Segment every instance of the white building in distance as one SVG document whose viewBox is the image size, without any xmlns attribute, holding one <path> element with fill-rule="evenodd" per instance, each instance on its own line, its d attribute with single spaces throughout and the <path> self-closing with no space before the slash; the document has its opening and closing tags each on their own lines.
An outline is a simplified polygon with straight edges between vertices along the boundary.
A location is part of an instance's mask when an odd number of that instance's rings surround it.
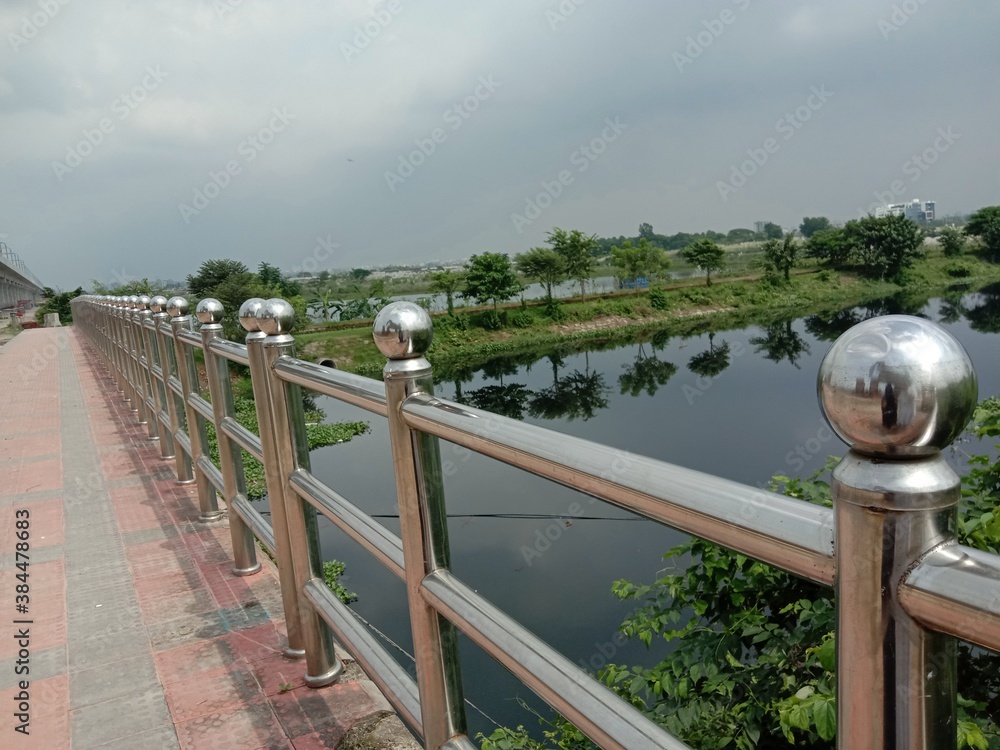
<svg viewBox="0 0 1000 750">
<path fill-rule="evenodd" d="M 918 199 L 914 199 L 907 203 L 889 204 L 875 208 L 874 215 L 877 219 L 892 215 L 904 216 L 909 219 L 915 221 L 930 221 L 935 219 L 936 201 L 928 201 L 922 202 Z"/>
</svg>

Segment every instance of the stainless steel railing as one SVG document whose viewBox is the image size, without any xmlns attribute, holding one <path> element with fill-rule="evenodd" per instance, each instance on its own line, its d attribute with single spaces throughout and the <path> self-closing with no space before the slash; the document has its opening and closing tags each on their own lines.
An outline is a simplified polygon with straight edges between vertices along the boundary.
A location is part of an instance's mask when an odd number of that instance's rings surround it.
<svg viewBox="0 0 1000 750">
<path fill-rule="evenodd" d="M 334 637 L 351 653 L 429 748 L 468 748 L 455 630 L 459 629 L 603 748 L 684 748 L 682 744 L 451 574 L 438 439 L 444 439 L 836 589 L 837 606 L 838 746 L 852 750 L 955 747 L 955 637 L 1000 652 L 1000 557 L 957 545 L 954 533 L 960 482 L 939 454 L 965 427 L 977 398 L 975 374 L 962 347 L 934 323 L 902 315 L 871 319 L 846 332 L 834 345 L 821 367 L 819 389 L 824 415 L 851 449 L 834 474 L 832 510 L 513 420 L 433 396 L 431 366 L 423 356 L 431 342 L 431 318 L 412 303 L 393 303 L 375 319 L 374 340 L 387 359 L 383 383 L 312 364 L 294 357 L 292 306 L 281 300 L 247 300 L 239 314 L 248 337 L 244 346 L 221 338 L 222 305 L 209 298 L 198 303 L 199 332 L 195 334 L 185 299 L 81 297 L 74 301 L 74 319 L 101 354 L 117 385 L 167 460 L 174 460 L 178 481 L 197 483 L 202 522 L 220 517 L 219 494 L 225 502 L 234 546 L 234 574 L 247 576 L 259 570 L 252 539 L 256 535 L 277 560 L 288 631 L 287 655 L 306 658 L 307 683 L 316 688 L 336 680 L 342 668 L 334 650 Z M 402 527 L 398 537 L 312 474 L 301 406 L 304 387 L 387 417 Z M 418 678 L 414 681 L 322 581 L 316 527 L 317 513 L 332 521 L 406 583 Z M 250 367 L 260 437 L 235 421 L 228 362 Z M 247 502 L 241 449 L 263 460 L 272 514 L 270 524 Z M 193 352 L 203 351 L 210 400 L 200 394 Z M 207 456 L 206 427 L 210 422 L 219 438 L 219 466 Z"/>
</svg>

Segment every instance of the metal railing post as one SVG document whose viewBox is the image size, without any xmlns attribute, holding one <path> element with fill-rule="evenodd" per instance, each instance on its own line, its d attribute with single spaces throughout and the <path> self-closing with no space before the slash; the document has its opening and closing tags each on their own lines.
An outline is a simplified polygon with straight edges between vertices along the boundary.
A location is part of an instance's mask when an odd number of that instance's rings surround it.
<svg viewBox="0 0 1000 750">
<path fill-rule="evenodd" d="M 294 308 L 282 299 L 269 299 L 256 312 L 258 327 L 266 336 L 258 345 L 262 361 L 255 374 L 264 376 L 260 388 L 254 383 L 255 397 L 260 390 L 265 399 L 257 397 L 258 415 L 265 410 L 269 415 L 268 438 L 261 429 L 261 440 L 265 456 L 265 469 L 272 519 L 276 518 L 276 506 L 281 507 L 291 565 L 291 580 L 299 614 L 307 667 L 305 681 L 308 686 L 317 688 L 336 682 L 344 668 L 336 654 L 332 632 L 303 594 L 308 581 L 323 577 L 316 510 L 300 498 L 289 485 L 291 475 L 298 468 L 309 469 L 309 451 L 300 386 L 281 382 L 272 369 L 278 358 L 294 356 L 294 341 L 290 333 L 294 323 Z"/>
<path fill-rule="evenodd" d="M 437 438 L 411 430 L 403 420 L 401 409 L 403 402 L 414 393 L 433 394 L 431 365 L 424 356 L 432 340 L 431 318 L 424 309 L 410 302 L 395 302 L 384 308 L 376 317 L 373 334 L 376 345 L 389 360 L 383 369 L 393 466 L 396 482 L 408 601 L 415 655 L 425 747 L 437 749 L 453 738 L 467 733 L 467 728 L 455 627 L 425 601 L 421 588 L 425 575 L 449 565 L 449 548 L 439 446 Z"/>
<path fill-rule="evenodd" d="M 112 350 L 113 373 L 119 393 L 123 394 L 127 401 L 127 395 L 124 377 L 124 363 L 120 331 L 120 321 L 123 302 L 123 297 L 113 297 L 109 318 L 110 339 Z"/>
<path fill-rule="evenodd" d="M 135 314 L 138 308 L 138 295 L 131 295 L 127 299 L 123 317 L 123 342 L 126 348 L 126 360 L 132 412 L 137 414 L 137 424 L 145 424 L 144 395 L 142 391 L 139 375 L 138 354 L 133 334 Z"/>
<path fill-rule="evenodd" d="M 278 496 L 272 495 L 271 476 L 274 472 L 277 460 L 271 411 L 268 407 L 267 370 L 263 348 L 263 341 L 267 335 L 260 330 L 257 317 L 265 302 L 262 298 L 251 298 L 242 304 L 239 311 L 239 319 L 242 326 L 247 332 L 246 345 L 257 415 L 258 428 L 262 449 L 271 515 L 271 521 L 275 539 L 275 556 L 277 563 L 288 641 L 284 653 L 289 658 L 304 658 L 306 654 L 302 629 L 302 620 L 299 610 L 299 595 L 294 583 L 292 554 L 288 537 L 288 530 L 284 503 L 280 501 L 281 485 L 276 483 L 273 491 L 278 492 Z"/>
<path fill-rule="evenodd" d="M 143 402 L 145 409 L 148 434 L 149 439 L 154 441 L 159 440 L 158 422 L 154 394 L 155 386 L 151 371 L 151 361 L 145 329 L 146 322 L 150 317 L 149 305 L 151 298 L 146 295 L 140 295 L 134 322 L 134 332 L 138 356 L 139 369 L 143 392 Z"/>
<path fill-rule="evenodd" d="M 221 427 L 224 419 L 234 414 L 234 405 L 227 360 L 215 354 L 211 349 L 211 341 L 223 338 L 221 321 L 225 312 L 220 301 L 208 297 L 198 303 L 196 314 L 201 324 L 200 333 L 202 340 L 206 372 L 214 418 L 214 424 L 220 459 L 220 467 L 223 478 L 223 495 L 228 508 L 228 516 L 234 556 L 233 572 L 239 576 L 253 575 L 261 570 L 261 564 L 257 559 L 253 533 L 240 515 L 232 509 L 237 496 L 247 496 L 241 448 L 233 442 Z"/>
<path fill-rule="evenodd" d="M 838 338 L 820 367 L 818 388 L 822 409 L 831 426 L 852 448 L 832 474 L 836 527 L 836 555 L 838 747 L 847 750 L 955 749 L 957 743 L 955 638 L 924 629 L 901 607 L 897 588 L 908 573 L 929 551 L 955 540 L 960 481 L 939 453 L 961 433 L 971 416 L 977 397 L 976 375 L 962 346 L 946 331 L 930 321 L 906 316 L 886 316 L 865 321 Z"/>
<path fill-rule="evenodd" d="M 188 313 L 189 305 L 186 299 L 180 296 L 169 299 L 170 325 L 173 333 L 174 357 L 182 394 L 178 407 L 182 408 L 191 450 L 190 458 L 198 493 L 200 514 L 199 521 L 208 522 L 219 520 L 225 513 L 219 509 L 217 491 L 198 462 L 204 456 L 210 460 L 206 427 L 204 418 L 188 401 L 192 394 L 200 395 L 198 375 L 192 347 L 182 342 L 179 335 L 181 330 L 193 330 L 193 319 Z"/>
<path fill-rule="evenodd" d="M 166 363 L 166 358 L 160 343 L 159 325 L 169 317 L 166 311 L 167 299 L 161 295 L 155 295 L 150 302 L 151 316 L 146 329 L 148 349 L 151 355 L 150 372 L 154 382 L 153 394 L 157 412 L 156 419 L 158 432 L 160 436 L 161 460 L 172 460 L 176 459 L 176 449 L 170 424 L 166 380 L 169 369 Z"/>
<path fill-rule="evenodd" d="M 179 315 L 183 304 L 183 310 L 186 314 L 188 302 L 182 297 L 174 296 L 167 301 L 166 314 L 161 317 L 153 316 L 157 321 L 156 331 L 158 338 L 164 391 L 169 419 L 169 428 L 175 444 L 175 462 L 178 484 L 191 484 L 195 482 L 192 464 L 192 457 L 184 450 L 184 446 L 179 436 L 183 433 L 186 427 L 186 406 L 181 398 L 171 386 L 171 378 L 176 377 L 179 370 L 172 342 L 173 332 L 168 320 Z"/>
</svg>

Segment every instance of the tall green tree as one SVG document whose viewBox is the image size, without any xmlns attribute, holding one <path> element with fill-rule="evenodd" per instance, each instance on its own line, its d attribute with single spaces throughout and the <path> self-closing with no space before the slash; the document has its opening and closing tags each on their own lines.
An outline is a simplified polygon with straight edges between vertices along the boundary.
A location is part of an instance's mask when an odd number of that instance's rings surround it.
<svg viewBox="0 0 1000 750">
<path fill-rule="evenodd" d="M 775 272 L 783 274 L 786 281 L 790 280 L 790 272 L 796 261 L 800 249 L 799 244 L 796 240 L 793 232 L 787 232 L 781 240 L 773 238 L 764 243 L 763 250 L 767 266 Z"/>
<path fill-rule="evenodd" d="M 547 235 L 546 240 L 563 259 L 566 271 L 566 277 L 580 282 L 581 296 L 585 294 L 585 283 L 591 276 L 595 263 L 595 253 L 598 246 L 596 235 L 586 235 L 578 230 L 567 231 L 559 228 L 555 228 Z"/>
<path fill-rule="evenodd" d="M 832 226 L 828 218 L 824 217 L 804 217 L 802 222 L 799 227 L 800 234 L 807 239 L 812 237 L 816 232 L 830 230 Z"/>
<path fill-rule="evenodd" d="M 914 222 L 901 215 L 892 215 L 884 217 L 867 216 L 855 222 L 849 222 L 845 227 L 845 232 L 866 275 L 884 279 L 889 278 L 896 279 L 922 255 L 921 248 L 924 239 L 922 231 Z"/>
<path fill-rule="evenodd" d="M 281 297 L 288 298 L 301 294 L 301 288 L 298 283 L 288 280 L 280 269 L 276 266 L 265 262 L 261 262 L 258 267 L 257 276 L 265 286 L 278 289 Z"/>
<path fill-rule="evenodd" d="M 964 251 L 966 243 L 966 239 L 962 231 L 953 225 L 943 227 L 939 232 L 938 241 L 942 248 L 943 254 L 947 257 L 955 257 L 961 255 Z"/>
<path fill-rule="evenodd" d="M 250 273 L 248 267 L 242 262 L 229 259 L 213 259 L 204 261 L 199 268 L 197 273 L 187 277 L 188 289 L 193 296 L 200 298 L 213 295 L 206 294 L 208 291 L 214 289 L 229 278 L 233 276 Z"/>
<path fill-rule="evenodd" d="M 806 254 L 810 257 L 816 258 L 834 267 L 839 267 L 844 265 L 849 261 L 852 250 L 852 245 L 844 230 L 839 228 L 831 228 L 814 232 L 807 240 L 805 244 Z"/>
<path fill-rule="evenodd" d="M 781 239 L 783 236 L 783 231 L 780 225 L 773 222 L 765 222 L 762 229 L 765 239 Z"/>
<path fill-rule="evenodd" d="M 454 315 L 454 295 L 458 292 L 464 281 L 464 276 L 449 269 L 430 274 L 431 285 L 431 289 L 436 292 L 444 294 L 446 298 L 447 310 L 449 315 Z"/>
<path fill-rule="evenodd" d="M 521 274 L 544 285 L 546 289 L 547 307 L 551 310 L 555 304 L 552 292 L 553 285 L 560 283 L 566 276 L 566 267 L 563 257 L 554 250 L 546 248 L 534 248 L 515 257 L 515 266 Z"/>
<path fill-rule="evenodd" d="M 669 260 L 662 249 L 653 245 L 643 237 L 635 246 L 628 240 L 624 241 L 621 246 L 611 247 L 612 263 L 622 272 L 623 277 L 634 282 L 636 294 L 639 289 L 638 279 L 642 277 L 652 279 L 661 277 L 669 267 Z"/>
<path fill-rule="evenodd" d="M 478 303 L 490 301 L 495 311 L 499 302 L 509 300 L 521 291 L 523 287 L 518 280 L 507 253 L 483 253 L 471 257 L 466 267 L 464 297 L 471 298 Z"/>
<path fill-rule="evenodd" d="M 689 262 L 697 266 L 706 272 L 706 285 L 711 285 L 711 272 L 721 270 L 724 266 L 724 251 L 716 242 L 710 239 L 704 238 L 695 241 L 680 251 L 681 256 Z"/>
<path fill-rule="evenodd" d="M 970 236 L 978 237 L 989 257 L 995 260 L 1000 260 L 1000 206 L 983 207 L 972 214 L 964 229 L 965 233 Z"/>
</svg>

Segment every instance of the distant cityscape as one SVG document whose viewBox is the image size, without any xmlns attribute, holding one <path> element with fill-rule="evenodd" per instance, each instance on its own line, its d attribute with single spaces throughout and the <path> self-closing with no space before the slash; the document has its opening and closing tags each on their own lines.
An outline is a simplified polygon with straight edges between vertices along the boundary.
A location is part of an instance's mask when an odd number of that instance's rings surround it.
<svg viewBox="0 0 1000 750">
<path fill-rule="evenodd" d="M 904 216 L 909 219 L 918 222 L 926 222 L 935 220 L 935 201 L 926 201 L 922 202 L 918 199 L 914 199 L 908 202 L 884 205 L 876 208 L 873 215 L 877 218 L 883 218 L 889 216 Z"/>
</svg>

